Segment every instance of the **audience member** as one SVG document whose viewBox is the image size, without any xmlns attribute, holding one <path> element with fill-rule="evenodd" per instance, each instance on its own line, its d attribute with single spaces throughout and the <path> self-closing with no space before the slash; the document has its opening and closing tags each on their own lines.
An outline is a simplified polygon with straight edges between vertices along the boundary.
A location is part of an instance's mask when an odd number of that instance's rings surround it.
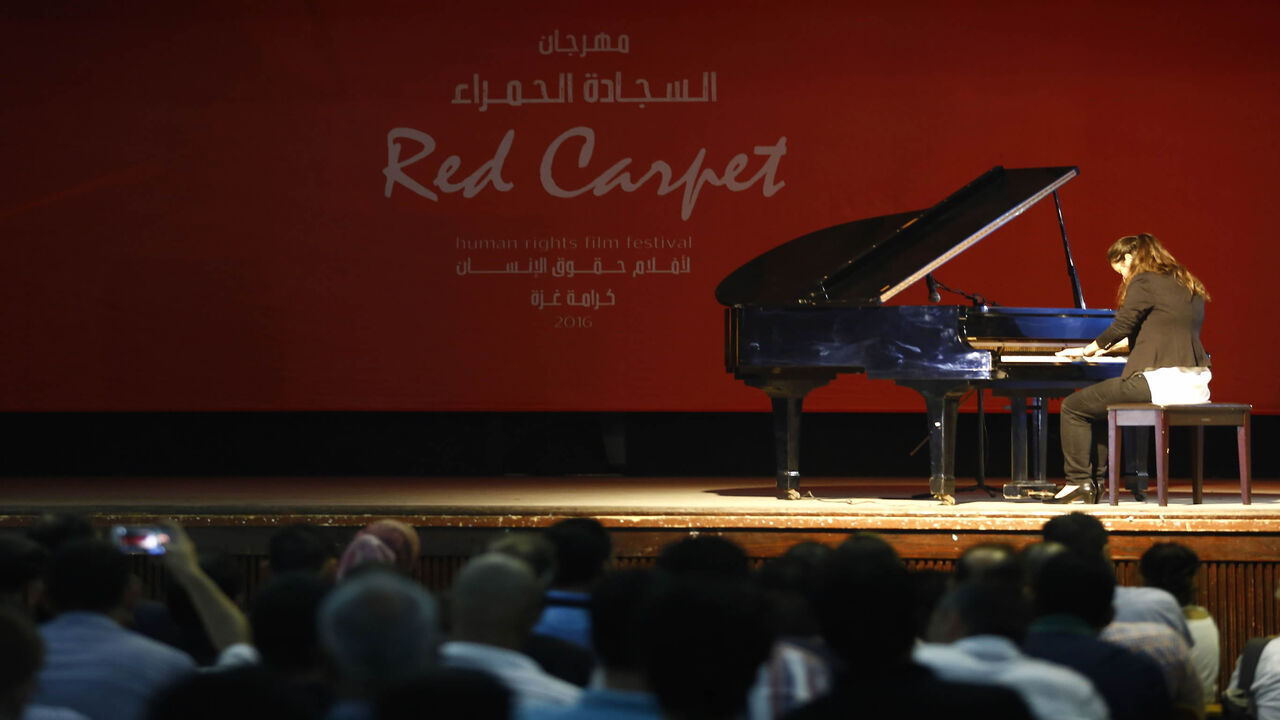
<svg viewBox="0 0 1280 720">
<path fill-rule="evenodd" d="M 413 577 L 416 572 L 420 553 L 420 540 L 414 528 L 400 521 L 389 519 L 380 519 L 360 530 L 344 550 L 338 562 L 336 576 L 339 581 L 345 579 L 355 568 L 371 564 L 381 564 L 392 565 L 407 576 Z"/>
<path fill-rule="evenodd" d="M 583 689 L 547 673 L 533 659 L 518 650 L 525 644 L 541 609 L 541 590 L 533 571 L 527 564 L 511 556 L 495 553 L 486 553 L 471 559 L 460 571 L 451 589 L 450 602 L 453 639 L 440 648 L 446 666 L 491 672 L 512 691 L 517 709 L 524 710 L 541 705 L 568 706 L 577 702 Z"/>
<path fill-rule="evenodd" d="M 821 586 L 823 569 L 833 550 L 828 546 L 813 542 L 804 542 L 791 547 L 780 556 L 764 563 L 755 576 L 756 582 L 765 592 L 772 605 L 778 638 L 749 695 L 749 716 L 755 720 L 779 717 L 829 691 L 840 663 L 826 646 L 812 599 Z"/>
<path fill-rule="evenodd" d="M 590 518 L 571 518 L 555 523 L 542 533 L 555 549 L 555 569 L 553 579 L 545 594 L 545 604 L 542 614 L 534 628 L 535 632 L 560 638 L 590 649 L 590 621 L 587 606 L 591 590 L 612 564 L 612 544 L 609 534 L 599 522 Z"/>
<path fill-rule="evenodd" d="M 534 659 L 546 672 L 581 687 L 586 687 L 590 681 L 596 662 L 594 653 L 584 644 L 541 632 L 536 627 L 519 650 Z M 488 551 L 508 555 L 524 561 L 533 571 L 538 581 L 539 593 L 545 593 L 554 577 L 557 563 L 555 546 L 543 534 L 525 532 L 505 534 L 488 545 Z M 589 622 L 584 618 L 581 622 L 589 626 Z M 584 604 L 580 612 L 587 612 Z"/>
<path fill-rule="evenodd" d="M 277 575 L 267 582 L 254 598 L 250 615 L 253 639 L 262 665 L 284 675 L 319 679 L 324 666 L 324 655 L 317 633 L 317 623 L 321 607 L 333 586 L 329 580 L 313 572 L 300 571 Z"/>
<path fill-rule="evenodd" d="M 990 578 L 966 580 L 952 587 L 939 603 L 931 626 L 936 634 L 929 643 L 917 644 L 912 659 L 932 669 L 944 680 L 1005 687 L 1017 692 L 1038 720 L 1106 720 L 1109 716 L 1107 705 L 1088 679 L 1072 669 L 1025 655 L 1020 649 L 1030 620 L 1031 610 L 1019 583 Z"/>
<path fill-rule="evenodd" d="M 1032 542 L 1022 547 L 1018 554 L 1018 564 L 1021 572 L 1020 577 L 1020 583 L 1023 587 L 1025 592 L 1030 593 L 1034 587 L 1036 578 L 1050 558 L 1069 551 L 1059 542 L 1043 541 Z"/>
<path fill-rule="evenodd" d="M 338 581 L 346 580 L 348 576 L 363 568 L 381 566 L 398 569 L 395 552 L 376 536 L 369 534 L 363 534 L 355 537 L 344 549 L 336 568 L 335 575 Z"/>
<path fill-rule="evenodd" d="M 1254 669 L 1253 680 L 1249 687 L 1257 714 L 1257 720 L 1280 720 L 1280 642 L 1273 637 L 1263 648 Z M 1240 686 L 1241 656 L 1237 657 L 1228 686 L 1229 690 L 1238 690 Z M 1275 591 L 1275 598 L 1280 600 L 1280 582 Z"/>
<path fill-rule="evenodd" d="M 914 625 L 917 630 L 919 640 L 926 640 L 930 635 L 930 622 L 940 601 L 953 582 L 952 574 L 940 569 L 930 568 L 918 568 L 910 571 L 913 595 L 915 602 L 915 616 Z"/>
<path fill-rule="evenodd" d="M 765 591 L 775 606 L 780 638 L 807 647 L 823 654 L 827 652 L 821 637 L 821 627 L 811 601 L 821 582 L 823 569 L 833 551 L 831 547 L 815 542 L 807 541 L 793 545 L 781 555 L 765 562 L 755 575 L 757 582 Z"/>
<path fill-rule="evenodd" d="M 1191 659 L 1188 645 L 1184 639 L 1165 624 L 1154 622 L 1113 622 L 1102 630 L 1099 636 L 1102 640 L 1122 646 L 1151 659 L 1163 672 L 1176 717 L 1203 720 L 1206 710 L 1202 684 Z"/>
<path fill-rule="evenodd" d="M 1057 543 L 1080 556 L 1092 558 L 1101 557 L 1110 561 L 1109 537 L 1104 525 L 1094 515 L 1077 511 L 1056 516 L 1047 521 L 1042 528 L 1043 541 Z"/>
<path fill-rule="evenodd" d="M 1167 625 L 1190 643 L 1192 639 L 1185 622 L 1181 608 L 1176 599 L 1166 591 L 1155 587 L 1138 587 L 1116 586 L 1113 598 L 1115 613 L 1114 622 L 1159 622 Z M 1073 512 L 1051 518 L 1043 527 L 1043 540 L 1061 543 L 1073 552 L 1085 557 L 1102 557 L 1110 564 L 1111 558 L 1108 534 L 1101 521 L 1092 515 L 1082 512 Z"/>
<path fill-rule="evenodd" d="M 1159 667 L 1149 659 L 1120 646 L 1099 639 L 1098 634 L 1114 616 L 1113 599 L 1115 579 L 1113 570 L 1100 554 L 1083 556 L 1069 550 L 1043 553 L 1040 568 L 1030 577 L 1035 619 L 1028 630 L 1024 649 L 1029 655 L 1072 668 L 1089 678 L 1107 703 L 1113 720 L 1170 718 L 1172 714 L 1172 705 L 1164 676 Z"/>
<path fill-rule="evenodd" d="M 408 576 L 415 576 L 420 556 L 420 539 L 415 528 L 401 521 L 390 519 L 380 519 L 363 528 L 358 535 L 372 535 L 380 540 L 394 552 L 396 565 Z"/>
<path fill-rule="evenodd" d="M 741 717 L 748 704 L 748 695 L 773 647 L 774 636 L 771 609 L 763 592 L 744 578 L 686 573 L 663 582 L 641 612 L 642 650 L 646 678 L 666 718 L 674 720 L 731 720 Z"/>
<path fill-rule="evenodd" d="M 81 515 L 72 513 L 46 513 L 39 517 L 26 531 L 27 538 L 40 545 L 51 553 L 69 541 L 92 539 L 97 538 L 97 532 L 87 518 Z M 45 622 L 52 618 L 53 614 L 47 603 L 47 599 L 42 599 L 35 607 L 35 617 L 38 622 Z M 132 618 L 122 616 L 119 620 L 127 626 L 133 625 Z"/>
<path fill-rule="evenodd" d="M 119 621 L 137 588 L 132 584 L 128 558 L 110 544 L 96 540 L 70 540 L 51 556 L 46 575 L 47 594 L 56 617 L 40 629 L 48 652 L 39 679 L 38 703 L 71 708 L 96 720 L 137 720 L 143 716 L 149 702 L 161 688 L 193 671 L 196 665 L 188 655 L 122 627 Z"/>
<path fill-rule="evenodd" d="M 597 682 L 587 690 L 575 706 L 564 708 L 535 708 L 522 714 L 523 720 L 586 720 L 603 717 L 633 720 L 656 720 L 662 717 L 662 712 L 645 676 L 642 651 L 646 630 L 641 623 L 642 613 L 656 590 L 658 579 L 653 570 L 625 570 L 608 574 L 597 583 L 590 601 L 592 644 L 596 649 L 600 662 Z"/>
<path fill-rule="evenodd" d="M 941 632 L 931 627 L 931 623 L 936 619 L 935 609 L 947 589 L 968 582 L 991 580 L 1020 584 L 1022 572 L 1017 553 L 1012 546 L 1005 543 L 981 543 L 968 548 L 957 558 L 952 572 L 943 574 L 943 581 L 940 586 L 933 572 L 922 570 L 913 571 L 912 575 L 917 597 L 917 621 L 921 640 L 935 637 Z"/>
<path fill-rule="evenodd" d="M 252 653 L 245 653 L 234 659 L 227 658 L 225 653 L 219 665 L 260 664 L 266 674 L 285 692 L 312 709 L 312 716 L 319 716 L 332 700 L 332 688 L 327 681 L 325 655 L 316 632 L 320 606 L 333 586 L 327 577 L 313 571 L 297 571 L 273 576 L 257 594 L 252 604 L 250 616 L 254 643 Z"/>
<path fill-rule="evenodd" d="M 241 608 L 245 591 L 244 576 L 234 558 L 224 553 L 198 555 L 194 545 L 181 527 L 165 523 L 161 528 L 169 535 L 162 560 L 169 572 L 166 582 L 167 604 L 140 598 L 130 602 L 128 614 L 118 618 L 127 627 L 155 640 L 183 651 L 201 665 L 225 664 L 224 656 L 237 657 L 237 653 L 251 652 L 248 622 Z"/>
<path fill-rule="evenodd" d="M 1176 713 L 1184 717 L 1202 718 L 1205 714 L 1203 688 L 1190 658 L 1189 645 L 1191 638 L 1180 604 L 1169 592 L 1157 587 L 1134 587 L 1116 586 L 1114 590 L 1112 623 L 1099 634 L 1100 639 L 1127 647 L 1155 661 L 1165 675 L 1166 685 Z M 1108 535 L 1100 520 L 1087 513 L 1076 512 L 1052 518 L 1044 525 L 1044 539 L 1059 542 L 1082 557 L 1103 559 L 1111 567 L 1111 560 Z M 1160 627 L 1168 628 L 1169 633 L 1161 632 Z"/>
<path fill-rule="evenodd" d="M 533 571 L 539 584 L 544 590 L 550 587 L 556 575 L 556 548 L 543 533 L 529 532 L 508 532 L 491 541 L 485 551 L 495 552 L 512 556 L 524 561 Z"/>
<path fill-rule="evenodd" d="M 1156 587 L 1117 586 L 1116 590 L 1114 623 L 1155 623 L 1164 625 L 1190 645 L 1192 638 L 1183 611 L 1176 599 L 1166 590 Z"/>
<path fill-rule="evenodd" d="M 1192 638 L 1191 659 L 1202 682 L 1205 700 L 1211 702 L 1216 698 L 1220 663 L 1220 639 L 1218 627 L 1207 609 L 1195 603 L 1195 584 L 1200 562 L 1195 552 L 1184 545 L 1172 542 L 1163 542 L 1152 545 L 1141 557 L 1139 568 L 1144 585 L 1168 591 L 1182 607 L 1183 615 Z"/>
<path fill-rule="evenodd" d="M 178 575 L 171 575 L 166 584 L 166 617 L 171 620 L 173 637 L 168 643 L 187 653 L 201 666 L 213 665 L 218 661 L 221 653 L 229 644 L 246 643 L 248 639 L 247 625 L 240 625 L 246 631 L 230 643 L 223 639 L 223 647 L 215 647 L 206 625 L 206 619 L 197 609 L 189 592 L 183 582 L 190 583 Z M 233 612 L 238 616 L 243 616 L 242 606 L 245 601 L 245 577 L 233 556 L 223 552 L 200 553 L 197 560 L 200 570 L 212 580 L 221 594 L 229 599 L 234 608 L 223 608 L 222 612 Z M 141 612 L 134 614 L 142 626 Z M 157 635 L 147 632 L 152 638 Z"/>
<path fill-rule="evenodd" d="M 70 709 L 44 706 L 29 702 L 36 690 L 37 677 L 43 658 L 43 643 L 35 626 L 29 617 L 19 609 L 8 607 L 0 607 L 0 663 L 0 720 L 85 720 L 85 716 Z"/>
<path fill-rule="evenodd" d="M 196 548 L 183 528 L 171 523 L 164 526 L 170 538 L 161 557 L 173 583 L 182 590 L 215 655 L 233 646 L 248 644 L 250 636 L 249 621 L 239 606 L 201 566 Z M 244 580 L 237 575 L 233 562 L 229 569 L 223 568 L 219 574 L 233 576 L 223 581 L 236 592 L 235 586 Z"/>
<path fill-rule="evenodd" d="M 750 562 L 744 551 L 733 542 L 717 535 L 698 534 L 664 546 L 656 560 L 656 567 L 672 575 L 679 576 L 699 575 L 706 577 L 715 577 L 745 579 L 751 575 Z"/>
<path fill-rule="evenodd" d="M 486 672 L 456 668 L 440 667 L 391 688 L 381 695 L 375 706 L 375 717 L 379 720 L 507 720 L 512 717 L 513 708 L 512 693 L 498 678 Z"/>
<path fill-rule="evenodd" d="M 51 552 L 56 550 L 69 541 L 97 538 L 97 532 L 86 516 L 72 513 L 46 513 L 36 520 L 26 531 L 26 536 L 44 547 Z"/>
<path fill-rule="evenodd" d="M 12 608 L 33 620 L 44 603 L 44 590 L 43 575 L 48 552 L 43 546 L 25 537 L 14 535 L 1 535 L 0 540 L 0 606 Z"/>
<path fill-rule="evenodd" d="M 272 576 L 295 572 L 309 572 L 327 575 L 335 574 L 338 555 L 334 542 L 326 536 L 321 528 L 307 523 L 296 523 L 280 529 L 273 533 L 268 541 L 267 556 L 267 568 Z"/>
<path fill-rule="evenodd" d="M 764 663 L 758 668 L 756 681 L 748 693 L 748 717 L 752 720 L 769 720 L 809 701 L 831 687 L 831 674 L 829 655 L 816 652 L 811 643 L 793 642 L 790 638 L 778 637 Z M 699 535 L 685 538 L 663 548 L 657 561 L 657 567 L 669 576 L 697 580 L 711 580 L 747 585 L 752 581 L 749 559 L 741 547 L 726 538 L 712 535 Z M 776 609 L 770 614 L 777 618 Z M 775 622 L 773 633 L 778 633 Z"/>
<path fill-rule="evenodd" d="M 192 553 L 186 560 L 196 565 L 188 572 L 171 572 L 165 581 L 165 603 L 141 598 L 131 605 L 131 617 L 121 620 L 131 629 L 178 649 L 189 655 L 201 666 L 208 666 L 217 662 L 222 651 L 228 647 L 244 645 L 248 637 L 248 626 L 242 610 L 245 585 L 243 574 L 232 557 L 224 553 L 208 553 L 197 555 L 184 531 L 166 525 L 165 530 L 171 536 L 165 546 L 166 564 L 171 565 L 185 553 Z M 211 584 L 196 591 L 204 594 L 202 609 L 195 606 L 187 587 L 194 582 L 207 582 Z M 220 634 L 217 648 L 210 634 L 211 630 Z"/>
<path fill-rule="evenodd" d="M 247 666 L 218 672 L 198 673 L 187 677 L 161 691 L 150 706 L 146 720 L 244 720 L 310 720 L 315 717 L 315 709 L 283 689 L 275 680 L 260 667 Z"/>
<path fill-rule="evenodd" d="M 436 666 L 440 637 L 436 601 L 419 584 L 397 573 L 374 569 L 360 574 L 339 585 L 321 603 L 318 620 L 319 639 L 338 675 L 337 700 L 328 713 L 329 718 L 366 718 L 372 716 L 374 704 L 383 692 L 426 673 Z"/>
<path fill-rule="evenodd" d="M 891 547 L 877 536 L 863 533 L 851 537 L 833 553 L 825 569 L 823 586 L 814 599 L 828 645 L 843 660 L 845 668 L 831 692 L 786 716 L 793 719 L 867 717 L 1000 718 L 1030 718 L 1029 712 L 1017 694 L 1003 688 L 947 682 L 910 658 L 916 635 L 916 618 L 911 577 Z"/>
<path fill-rule="evenodd" d="M 137 593 L 130 593 L 124 606 L 115 613 L 114 619 L 123 626 L 164 644 L 183 649 L 179 630 L 166 604 L 142 597 Z M 44 515 L 27 530 L 27 537 L 53 551 L 69 542 L 98 538 L 98 533 L 86 516 L 72 513 L 50 513 Z M 42 603 L 36 610 L 36 619 L 44 621 L 52 617 L 52 611 Z M 195 575 L 189 573 L 185 579 L 189 581 L 199 581 Z M 222 620 L 216 617 L 209 620 L 216 623 Z M 240 629 L 246 628 L 241 616 Z M 138 582 L 136 578 L 131 577 L 130 583 Z M 182 539 L 187 541 L 186 534 L 182 533 Z M 224 610 L 224 617 L 234 617 L 225 614 L 228 610 Z M 175 532 L 183 532 L 178 527 Z"/>
<path fill-rule="evenodd" d="M 952 577 L 952 584 L 957 585 L 968 582 L 987 581 L 1021 584 L 1021 570 L 1017 551 L 1008 543 L 980 543 L 965 549 L 957 559 Z"/>
</svg>

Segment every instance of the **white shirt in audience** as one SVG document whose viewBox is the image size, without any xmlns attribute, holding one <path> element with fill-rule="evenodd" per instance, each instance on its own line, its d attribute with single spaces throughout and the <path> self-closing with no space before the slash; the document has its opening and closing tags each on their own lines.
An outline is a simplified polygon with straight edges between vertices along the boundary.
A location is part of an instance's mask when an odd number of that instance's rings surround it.
<svg viewBox="0 0 1280 720">
<path fill-rule="evenodd" d="M 955 682 L 1000 686 L 1017 692 L 1037 720 L 1107 720 L 1110 716 L 1107 704 L 1087 678 L 1073 669 L 1026 655 L 1009 638 L 993 635 L 975 635 L 958 640 L 950 644 L 923 643 L 916 645 L 913 651 L 913 660 L 931 669 L 942 679 Z"/>
<path fill-rule="evenodd" d="M 1213 618 L 1204 608 L 1197 606 L 1189 606 L 1183 609 L 1186 613 L 1187 625 L 1193 640 L 1190 650 L 1191 659 L 1204 688 L 1204 699 L 1212 703 L 1218 696 L 1217 688 L 1220 665 L 1220 637 L 1218 628 Z"/>
<path fill-rule="evenodd" d="M 582 688 L 548 674 L 532 658 L 516 651 L 489 645 L 459 641 L 451 641 L 443 644 L 439 650 L 444 666 L 489 672 L 512 691 L 515 707 L 518 711 L 541 706 L 569 706 L 577 703 L 583 692 Z"/>
<path fill-rule="evenodd" d="M 1153 622 L 1163 624 L 1171 628 L 1190 645 L 1192 638 L 1187 627 L 1182 607 L 1172 594 L 1160 588 L 1145 586 L 1116 586 L 1113 602 L 1115 614 L 1112 622 L 1121 623 Z"/>
<path fill-rule="evenodd" d="M 28 704 L 23 710 L 19 720 L 90 720 L 84 715 L 68 708 L 43 706 L 45 705 Z"/>
<path fill-rule="evenodd" d="M 1256 667 L 1252 689 L 1256 703 L 1258 720 L 1280 720 L 1280 641 L 1273 640 L 1264 647 Z M 1228 688 L 1238 688 L 1240 657 L 1237 657 L 1234 670 Z"/>
</svg>

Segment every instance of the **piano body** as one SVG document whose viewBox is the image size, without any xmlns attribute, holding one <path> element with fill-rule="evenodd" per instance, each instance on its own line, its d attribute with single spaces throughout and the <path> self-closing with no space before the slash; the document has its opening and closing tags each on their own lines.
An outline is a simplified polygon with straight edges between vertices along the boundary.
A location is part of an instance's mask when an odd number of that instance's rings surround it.
<svg viewBox="0 0 1280 720">
<path fill-rule="evenodd" d="M 954 502 L 956 425 L 960 398 L 975 388 L 1011 398 L 1013 481 L 1004 487 L 1006 497 L 1038 497 L 1057 489 L 1045 480 L 1046 398 L 1064 396 L 1074 389 L 1121 374 L 1123 357 L 1074 362 L 1052 356 L 1060 348 L 1088 343 L 1112 322 L 1113 311 L 1085 309 L 1063 228 L 1063 243 L 1077 308 L 1012 308 L 986 305 L 980 296 L 971 296 L 974 305 L 886 305 L 882 304 L 925 277 L 933 291 L 931 272 L 1049 195 L 1078 174 L 1075 167 L 1007 169 L 996 167 L 928 210 L 853 221 L 807 234 L 754 258 L 724 279 L 716 289 L 716 299 L 726 307 L 726 368 L 739 379 L 766 392 L 773 406 L 778 498 L 799 498 L 800 420 L 805 394 L 844 373 L 865 373 L 869 378 L 888 379 L 918 391 L 924 398 L 929 431 L 930 493 L 945 502 Z M 1032 444 L 1033 478 L 1027 476 L 1028 437 Z M 1030 401 L 1031 433 L 1026 426 Z"/>
</svg>

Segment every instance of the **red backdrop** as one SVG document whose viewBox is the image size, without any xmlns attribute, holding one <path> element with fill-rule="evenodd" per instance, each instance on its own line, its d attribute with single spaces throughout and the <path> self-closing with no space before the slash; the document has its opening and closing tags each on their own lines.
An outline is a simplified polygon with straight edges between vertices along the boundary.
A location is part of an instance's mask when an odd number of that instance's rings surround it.
<svg viewBox="0 0 1280 720">
<path fill-rule="evenodd" d="M 1274 171 L 1280 118 L 1280 5 L 1273 2 L 1013 3 L 648 2 L 218 2 L 15 2 L 2 11 L 0 262 L 0 410 L 762 410 L 765 398 L 724 373 L 717 282 L 741 263 L 794 236 L 852 219 L 927 207 L 991 166 L 1078 165 L 1082 174 L 1061 191 L 1066 219 L 1089 306 L 1109 307 L 1116 281 L 1102 254 L 1119 234 L 1155 232 L 1213 292 L 1203 339 L 1215 359 L 1214 396 L 1280 412 L 1280 381 L 1268 368 L 1280 349 L 1270 311 L 1279 252 L 1270 215 L 1280 184 Z M 938 271 L 939 280 L 1006 305 L 1070 306 L 1071 298 L 1051 203 L 1027 213 Z M 831 410 L 920 410 L 919 398 L 888 383 L 850 376 L 814 393 L 807 407 Z M 924 303 L 922 288 L 904 292 L 901 302 Z"/>
</svg>

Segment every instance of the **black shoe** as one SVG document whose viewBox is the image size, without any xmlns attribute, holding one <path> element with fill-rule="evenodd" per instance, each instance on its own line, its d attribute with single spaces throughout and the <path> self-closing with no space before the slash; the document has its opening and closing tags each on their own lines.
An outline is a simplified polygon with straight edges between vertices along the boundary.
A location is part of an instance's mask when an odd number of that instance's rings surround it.
<svg viewBox="0 0 1280 720">
<path fill-rule="evenodd" d="M 1139 502 L 1145 502 L 1147 494 L 1148 484 L 1148 478 L 1136 476 L 1125 479 L 1125 488 L 1132 492 L 1135 500 Z"/>
<path fill-rule="evenodd" d="M 1093 504 L 1098 502 L 1098 493 L 1095 487 L 1092 483 L 1085 483 L 1081 485 L 1074 485 L 1068 484 L 1056 495 L 1052 498 L 1044 500 L 1045 503 L 1052 504 L 1066 504 L 1074 502 L 1078 500 L 1086 503 Z"/>
</svg>

